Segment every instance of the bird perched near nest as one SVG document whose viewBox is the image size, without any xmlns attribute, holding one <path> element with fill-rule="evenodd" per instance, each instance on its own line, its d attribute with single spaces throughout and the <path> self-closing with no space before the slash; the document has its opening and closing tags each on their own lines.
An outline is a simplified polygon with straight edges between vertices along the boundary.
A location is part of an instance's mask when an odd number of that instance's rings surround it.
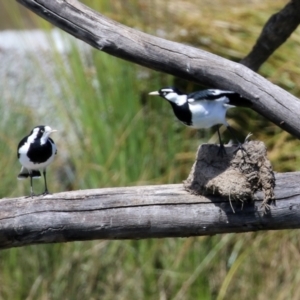
<svg viewBox="0 0 300 300">
<path fill-rule="evenodd" d="M 44 179 L 45 190 L 43 195 L 49 194 L 46 177 L 46 167 L 52 163 L 57 152 L 56 146 L 53 140 L 49 137 L 51 133 L 56 132 L 56 130 L 52 130 L 51 127 L 42 125 L 33 128 L 29 135 L 25 137 L 19 142 L 18 147 L 17 155 L 20 162 L 22 166 L 20 173 L 18 175 L 18 179 L 24 179 L 30 177 L 31 192 L 29 196 L 34 197 L 32 179 L 41 177 L 41 172 L 43 173 Z"/>
<path fill-rule="evenodd" d="M 227 110 L 233 107 L 232 103 L 237 103 L 242 98 L 238 93 L 231 91 L 227 91 L 215 89 L 210 89 L 194 92 L 190 94 L 185 94 L 173 87 L 166 87 L 154 92 L 150 92 L 149 95 L 156 95 L 162 97 L 170 103 L 173 109 L 175 115 L 183 124 L 196 129 L 209 128 L 217 124 L 225 125 L 237 141 L 238 143 L 238 149 L 242 149 L 241 143 L 237 140 L 233 131 L 226 120 L 226 114 Z M 219 154 L 226 153 L 218 127 L 218 135 L 220 143 Z"/>
</svg>

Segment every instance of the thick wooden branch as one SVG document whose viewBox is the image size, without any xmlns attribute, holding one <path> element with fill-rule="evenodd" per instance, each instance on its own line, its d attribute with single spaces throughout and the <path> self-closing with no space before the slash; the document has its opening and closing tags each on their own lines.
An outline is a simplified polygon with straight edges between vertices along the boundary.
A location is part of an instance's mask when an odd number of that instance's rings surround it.
<svg viewBox="0 0 300 300">
<path fill-rule="evenodd" d="M 276 204 L 266 216 L 259 209 L 262 199 L 262 195 L 256 195 L 256 200 L 245 204 L 241 211 L 241 203 L 233 202 L 234 214 L 228 200 L 218 197 L 206 197 L 191 195 L 184 190 L 182 184 L 170 185 L 118 188 L 110 188 L 69 192 L 50 195 L 45 197 L 29 198 L 4 199 L 0 200 L 0 249 L 34 244 L 66 242 L 99 239 L 137 239 L 171 237 L 184 237 L 216 234 L 220 233 L 241 232 L 276 229 L 300 228 L 300 172 L 280 174 L 276 175 L 277 185 L 275 190 Z"/>
<path fill-rule="evenodd" d="M 191 47 L 152 36 L 122 25 L 109 19 L 85 6 L 76 0 L 17 0 L 17 1 L 57 26 L 98 49 L 107 53 L 150 68 L 167 73 L 211 87 L 217 87 L 238 92 L 250 101 L 242 101 L 239 105 L 245 105 L 250 107 L 296 137 L 300 138 L 300 104 L 298 99 L 244 66 L 230 61 L 207 52 Z"/>
<path fill-rule="evenodd" d="M 257 71 L 261 65 L 265 62 L 274 51 L 283 44 L 294 31 L 300 23 L 300 0 L 291 0 L 282 10 L 272 16 L 268 21 L 264 27 L 255 45 L 250 53 L 240 62 L 251 69 Z"/>
</svg>

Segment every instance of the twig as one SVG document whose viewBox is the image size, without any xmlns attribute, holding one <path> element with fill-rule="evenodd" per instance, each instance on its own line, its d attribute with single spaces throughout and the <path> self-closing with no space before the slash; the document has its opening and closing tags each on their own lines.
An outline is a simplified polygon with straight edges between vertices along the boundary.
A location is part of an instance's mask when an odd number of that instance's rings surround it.
<svg viewBox="0 0 300 300">
<path fill-rule="evenodd" d="M 296 29 L 300 23 L 300 0 L 292 0 L 279 12 L 271 16 L 267 23 L 265 25 L 255 45 L 252 50 L 245 58 L 240 61 L 240 63 L 246 66 L 255 71 L 257 71 L 260 67 L 278 47 L 280 47 Z"/>
</svg>

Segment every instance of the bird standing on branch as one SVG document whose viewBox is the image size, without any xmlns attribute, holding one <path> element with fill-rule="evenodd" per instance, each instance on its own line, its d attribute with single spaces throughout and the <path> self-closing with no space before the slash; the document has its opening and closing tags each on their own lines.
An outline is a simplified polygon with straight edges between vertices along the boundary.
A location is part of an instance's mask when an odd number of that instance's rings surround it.
<svg viewBox="0 0 300 300">
<path fill-rule="evenodd" d="M 56 130 L 52 130 L 51 127 L 42 125 L 43 126 L 37 126 L 31 131 L 29 135 L 23 138 L 20 142 L 18 146 L 17 156 L 22 166 L 21 170 L 18 176 L 18 179 L 24 179 L 30 177 L 31 192 L 29 196 L 34 197 L 32 179 L 41 177 L 41 171 L 44 177 L 45 190 L 43 195 L 49 194 L 46 178 L 46 167 L 53 161 L 55 156 L 57 152 L 56 146 L 53 140 L 49 137 L 51 133 L 56 132 Z"/>
<path fill-rule="evenodd" d="M 243 149 L 241 144 L 237 139 L 232 129 L 226 120 L 226 114 L 227 110 L 233 107 L 232 102 L 236 102 L 243 97 L 236 92 L 214 89 L 210 89 L 194 92 L 190 94 L 185 94 L 175 88 L 167 87 L 154 92 L 150 92 L 149 95 L 157 95 L 167 100 L 172 106 L 175 116 L 184 124 L 192 128 L 198 129 L 205 128 L 209 128 L 215 125 L 221 124 L 226 126 L 238 143 L 238 149 Z M 217 130 L 220 143 L 219 154 L 226 153 L 218 128 Z"/>
</svg>

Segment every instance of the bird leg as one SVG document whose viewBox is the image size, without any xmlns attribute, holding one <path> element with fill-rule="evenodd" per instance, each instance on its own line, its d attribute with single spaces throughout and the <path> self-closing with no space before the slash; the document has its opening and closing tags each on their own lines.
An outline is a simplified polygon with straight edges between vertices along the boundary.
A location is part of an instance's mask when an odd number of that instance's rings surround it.
<svg viewBox="0 0 300 300">
<path fill-rule="evenodd" d="M 33 179 L 31 175 L 30 177 L 31 191 L 30 196 L 31 194 L 31 198 L 33 198 L 34 195 L 33 190 Z"/>
<path fill-rule="evenodd" d="M 236 141 L 238 145 L 237 149 L 233 152 L 238 152 L 236 151 L 240 150 L 244 152 L 247 153 L 245 149 L 244 148 L 242 143 L 240 143 L 235 134 L 234 131 L 230 125 L 227 125 L 227 128 Z"/>
<path fill-rule="evenodd" d="M 226 156 L 226 151 L 223 143 L 221 139 L 220 131 L 219 130 L 219 126 L 217 129 L 220 145 L 219 148 L 217 155 L 223 157 L 224 153 Z"/>
<path fill-rule="evenodd" d="M 29 174 L 30 180 L 30 188 L 31 186 L 30 191 L 30 195 L 25 197 L 28 198 L 30 197 L 33 198 L 33 196 L 37 196 L 33 193 L 33 182 L 32 178 L 33 178 L 31 173 Z"/>
<path fill-rule="evenodd" d="M 45 195 L 49 194 L 49 192 L 47 186 L 46 174 L 46 170 L 44 170 L 43 173 L 44 178 L 45 190 L 43 194 L 41 195 Z"/>
</svg>

